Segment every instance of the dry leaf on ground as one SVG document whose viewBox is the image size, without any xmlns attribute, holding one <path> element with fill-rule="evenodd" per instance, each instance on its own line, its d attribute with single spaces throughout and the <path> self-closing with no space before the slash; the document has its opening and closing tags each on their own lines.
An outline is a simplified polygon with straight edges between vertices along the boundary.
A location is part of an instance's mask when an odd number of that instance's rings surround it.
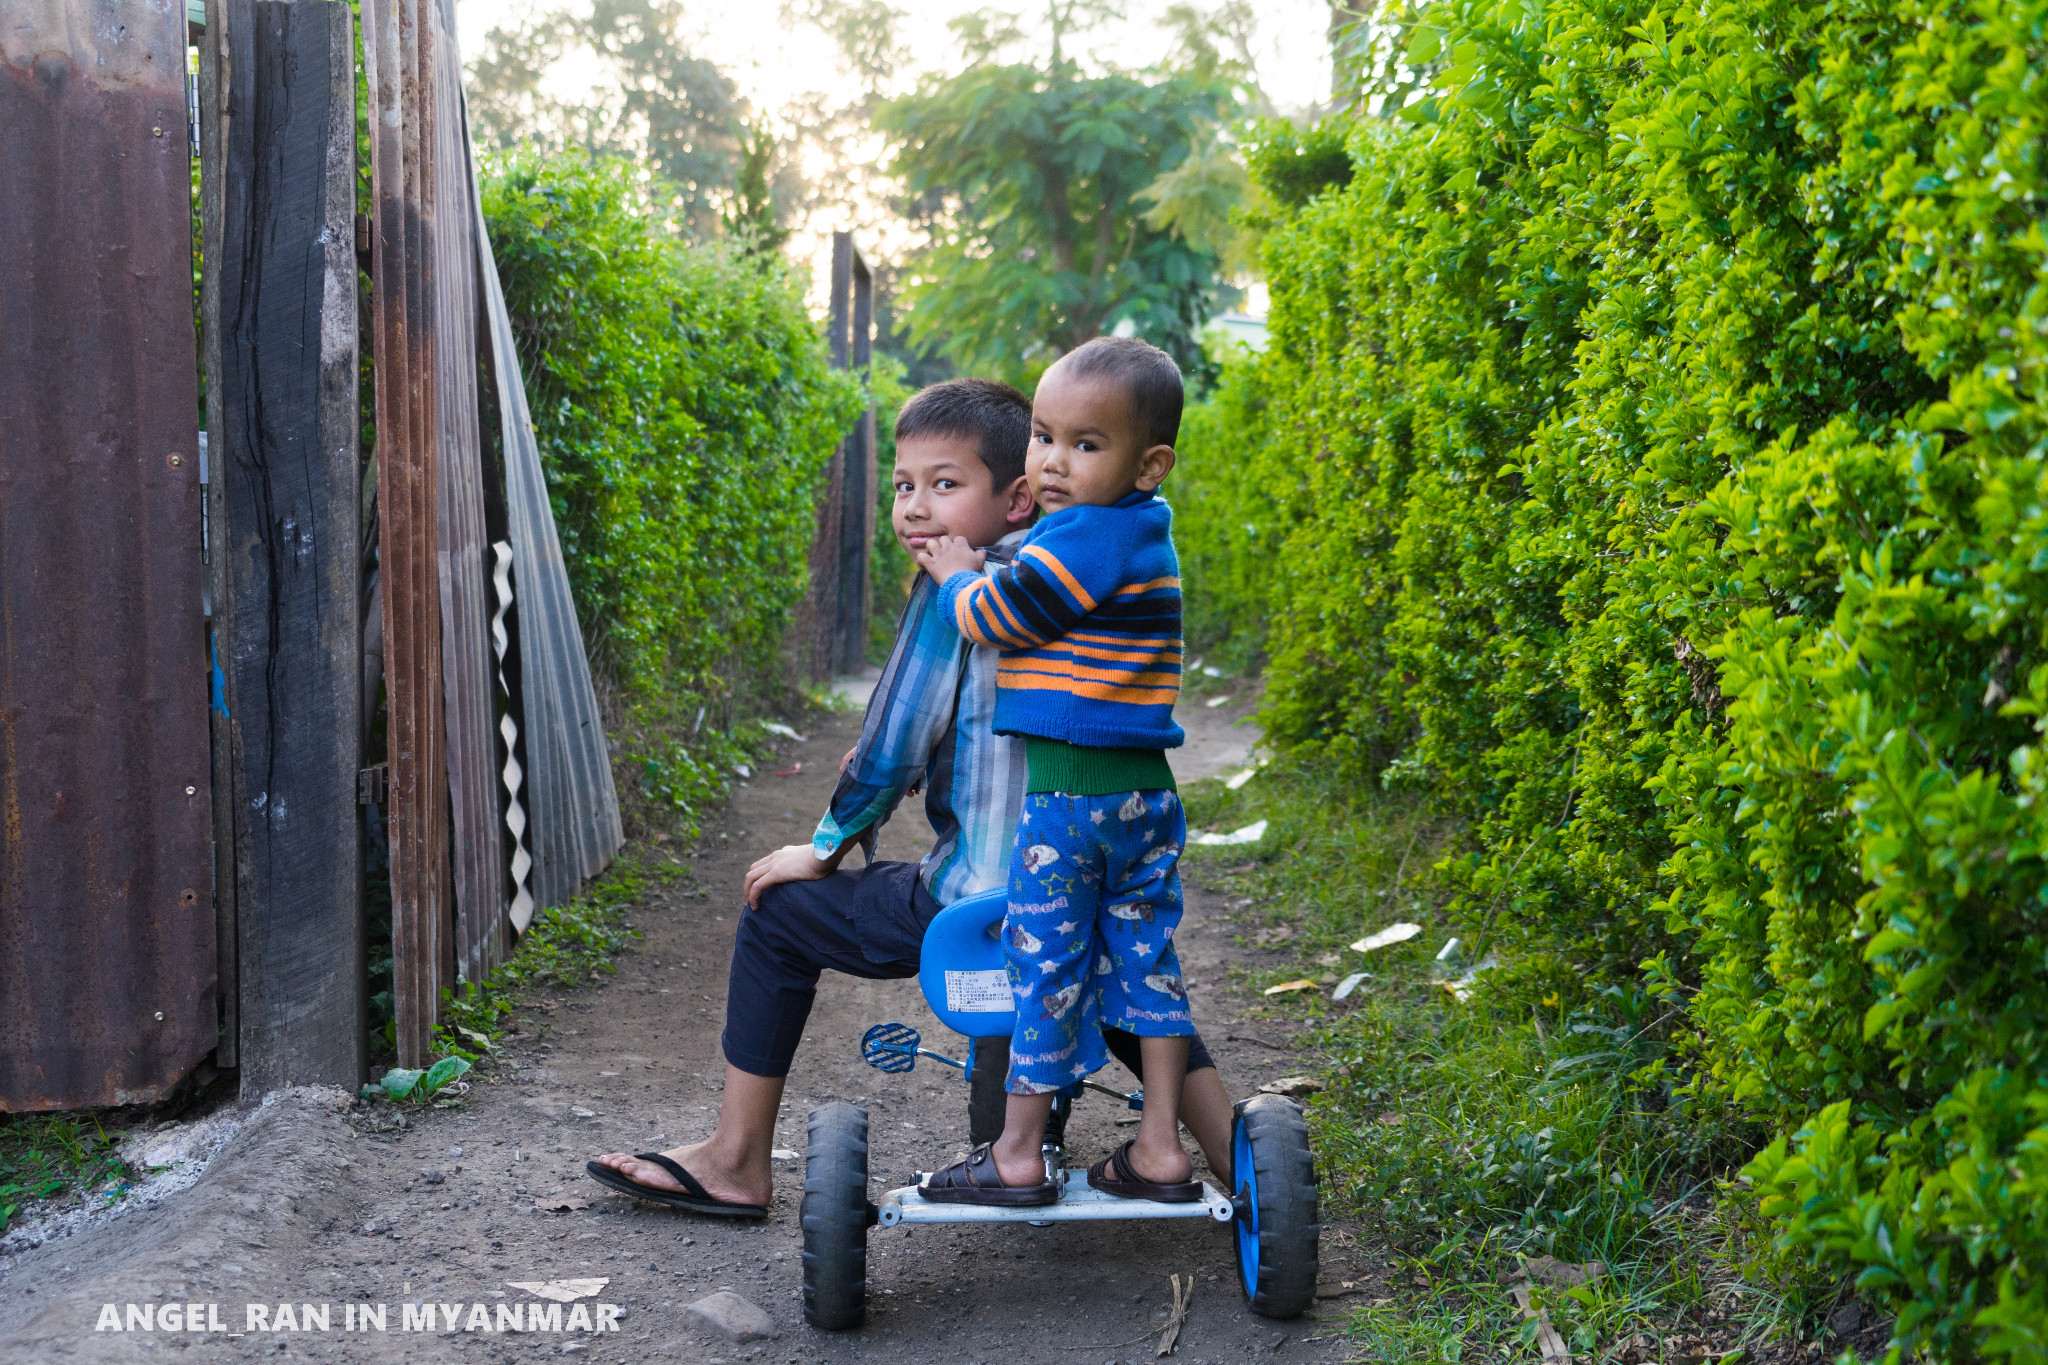
<svg viewBox="0 0 2048 1365">
<path fill-rule="evenodd" d="M 1539 1283 L 1560 1285 L 1571 1287 L 1596 1281 L 1608 1274 L 1604 1262 L 1568 1263 L 1546 1255 L 1525 1260 L 1521 1273 L 1503 1275 L 1504 1279 L 1526 1278 Z"/>
<path fill-rule="evenodd" d="M 1177 1346 L 1180 1333 L 1191 1304 L 1194 1278 L 1190 1272 L 1186 1277 L 1186 1285 L 1183 1291 L 1182 1275 L 1176 1274 L 1170 1277 L 1174 1299 L 1169 1319 L 1161 1335 L 1154 1358 L 1161 1358 L 1171 1355 Z"/>
<path fill-rule="evenodd" d="M 1530 1285 L 1527 1280 L 1518 1280 L 1508 1289 L 1525 1320 L 1534 1320 L 1536 1324 L 1536 1339 L 1546 1365 L 1570 1365 L 1571 1355 L 1562 1338 L 1548 1320 L 1546 1311 L 1532 1306 Z"/>
<path fill-rule="evenodd" d="M 543 1298 L 565 1303 L 597 1295 L 609 1282 L 609 1277 L 566 1279 L 532 1282 L 506 1282 L 509 1287 L 527 1292 Z"/>
<path fill-rule="evenodd" d="M 570 1197 L 536 1198 L 534 1208 L 544 1212 L 566 1212 L 587 1209 L 590 1205 L 583 1199 Z"/>
</svg>

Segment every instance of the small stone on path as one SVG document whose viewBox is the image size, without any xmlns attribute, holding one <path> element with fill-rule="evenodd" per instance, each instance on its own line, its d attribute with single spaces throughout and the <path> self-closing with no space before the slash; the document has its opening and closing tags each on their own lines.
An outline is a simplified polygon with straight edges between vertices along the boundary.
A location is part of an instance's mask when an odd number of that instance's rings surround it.
<svg viewBox="0 0 2048 1365">
<path fill-rule="evenodd" d="M 779 1332 L 775 1322 L 765 1311 L 732 1291 L 723 1290 L 688 1305 L 686 1313 L 737 1342 L 746 1342 L 778 1336 Z"/>
</svg>

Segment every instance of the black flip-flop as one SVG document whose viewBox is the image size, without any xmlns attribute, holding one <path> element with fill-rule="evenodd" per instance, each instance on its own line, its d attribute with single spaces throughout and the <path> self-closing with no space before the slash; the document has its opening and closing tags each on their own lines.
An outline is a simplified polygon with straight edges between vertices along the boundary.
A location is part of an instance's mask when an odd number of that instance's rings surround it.
<svg viewBox="0 0 2048 1365">
<path fill-rule="evenodd" d="M 922 1196 L 928 1201 L 999 1207 L 1035 1207 L 1053 1204 L 1059 1199 L 1059 1186 L 1048 1178 L 1031 1186 L 1013 1187 L 1004 1184 L 993 1160 L 991 1146 L 985 1143 L 973 1149 L 968 1156 L 925 1177 L 919 1188 Z"/>
<path fill-rule="evenodd" d="M 683 1187 L 682 1191 L 658 1189 L 639 1184 L 615 1169 L 594 1161 L 586 1162 L 586 1169 L 591 1178 L 612 1189 L 646 1201 L 702 1214 L 740 1219 L 765 1219 L 768 1214 L 767 1206 L 723 1201 L 713 1196 L 681 1165 L 658 1152 L 637 1153 L 634 1159 L 659 1165 Z"/>
<path fill-rule="evenodd" d="M 1116 1197 L 1171 1203 L 1199 1202 L 1204 1198 L 1203 1184 L 1196 1179 L 1167 1185 L 1145 1180 L 1130 1163 L 1129 1154 L 1135 1140 L 1127 1141 L 1089 1169 L 1088 1182 L 1091 1187 Z"/>
</svg>

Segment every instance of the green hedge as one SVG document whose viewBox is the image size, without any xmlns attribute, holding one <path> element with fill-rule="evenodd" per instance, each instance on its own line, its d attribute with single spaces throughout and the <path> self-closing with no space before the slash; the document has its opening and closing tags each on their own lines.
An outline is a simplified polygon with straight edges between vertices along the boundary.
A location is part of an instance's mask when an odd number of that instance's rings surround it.
<svg viewBox="0 0 2048 1365">
<path fill-rule="evenodd" d="M 863 403 L 853 380 L 830 369 L 822 334 L 806 313 L 798 283 L 777 257 L 682 242 L 663 224 L 635 167 L 614 158 L 515 155 L 489 165 L 481 191 L 489 232 L 508 302 L 577 607 L 594 664 L 610 682 L 639 697 L 711 699 L 753 689 L 778 697 L 787 689 L 780 658 L 790 611 L 803 592 L 820 472 Z"/>
<path fill-rule="evenodd" d="M 1496 995 L 1574 999 L 1639 974 L 1687 1009 L 1691 1067 L 1661 1080 L 1671 1104 L 1733 1106 L 1773 1142 L 1750 1168 L 1785 1253 L 1895 1303 L 1898 1347 L 1942 1358 L 2048 1359 L 2048 766 L 2036 746 L 2048 709 L 2048 513 L 2043 513 L 2048 252 L 2042 233 L 2048 3 L 1728 3 L 1680 8 L 1564 0 L 1546 7 L 1447 3 L 1415 11 L 1410 57 L 1443 69 L 1434 97 L 1345 132 L 1348 165 L 1281 128 L 1265 129 L 1253 166 L 1283 205 L 1267 241 L 1275 342 L 1190 423 L 1177 490 L 1195 625 L 1269 652 L 1269 732 L 1368 781 L 1418 789 L 1469 823 L 1471 854 L 1451 864 L 1455 915 L 1502 953 Z"/>
</svg>

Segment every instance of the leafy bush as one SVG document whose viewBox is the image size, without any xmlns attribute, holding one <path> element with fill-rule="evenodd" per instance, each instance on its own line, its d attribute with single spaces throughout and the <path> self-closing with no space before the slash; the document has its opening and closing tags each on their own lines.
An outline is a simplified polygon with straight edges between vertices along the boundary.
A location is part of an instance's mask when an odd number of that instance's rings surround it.
<svg viewBox="0 0 2048 1365">
<path fill-rule="evenodd" d="M 1164 489 L 1175 511 L 1174 534 L 1186 590 L 1184 627 L 1190 639 L 1200 640 L 1213 658 L 1238 669 L 1252 665 L 1264 649 L 1277 552 L 1290 525 L 1304 514 L 1300 505 L 1286 506 L 1290 486 L 1271 484 L 1269 466 L 1285 459 L 1269 446 L 1281 439 L 1271 423 L 1266 369 L 1243 359 L 1241 352 L 1223 362 L 1218 384 L 1205 401 L 1187 407 L 1178 444 L 1184 456 Z"/>
<path fill-rule="evenodd" d="M 1682 7 L 1569 0 L 1542 8 L 1446 2 L 1417 10 L 1414 56 L 1446 64 L 1435 94 L 1348 133 L 1352 176 L 1281 213 L 1267 240 L 1275 344 L 1243 384 L 1269 396 L 1261 436 L 1220 448 L 1189 441 L 1181 494 L 1232 501 L 1221 475 L 1262 495 L 1231 504 L 1273 566 L 1223 578 L 1218 607 L 1191 606 L 1191 621 L 1270 620 L 1270 733 L 1365 780 L 1414 788 L 1468 823 L 1468 850 L 1444 864 L 1452 915 L 1505 956 L 1501 992 L 1587 1004 L 1655 956 L 1689 999 L 1693 1091 L 1736 1103 L 1774 1143 L 1752 1167 L 1786 1253 L 1893 1300 L 1899 1352 L 2048 1359 L 2048 1256 L 2037 1167 L 2048 1132 L 2048 879 L 2040 856 L 2048 695 L 2048 521 L 2042 510 L 2048 246 L 2041 233 L 2048 7 L 2038 0 L 1851 0 Z"/>
<path fill-rule="evenodd" d="M 471 1069 L 471 1064 L 464 1056 L 450 1055 L 440 1059 L 425 1069 L 389 1068 L 379 1082 L 362 1086 L 359 1093 L 364 1100 L 387 1099 L 395 1102 L 410 1100 L 422 1102 L 428 1101 Z M 446 1105 L 454 1102 L 445 1100 L 436 1103 Z"/>
<path fill-rule="evenodd" d="M 776 257 L 683 242 L 662 222 L 633 166 L 614 158 L 519 154 L 491 163 L 482 187 L 485 218 L 507 298 L 576 603 L 594 663 L 609 680 L 632 693 L 709 700 L 722 724 L 725 698 L 736 690 L 784 691 L 779 662 L 790 609 L 802 594 L 820 472 L 863 403 L 855 381 L 831 369 L 821 334 L 805 311 L 798 283 Z"/>
</svg>

